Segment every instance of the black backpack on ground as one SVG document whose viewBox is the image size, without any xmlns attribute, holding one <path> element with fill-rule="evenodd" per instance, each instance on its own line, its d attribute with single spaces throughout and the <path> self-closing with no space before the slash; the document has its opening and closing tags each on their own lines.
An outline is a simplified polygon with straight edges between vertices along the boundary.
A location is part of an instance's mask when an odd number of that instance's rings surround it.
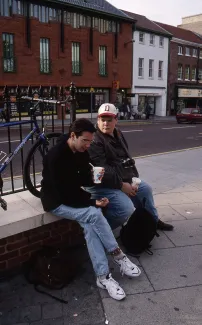
<svg viewBox="0 0 202 325">
<path fill-rule="evenodd" d="M 40 250 L 34 253 L 28 262 L 24 266 L 24 273 L 25 277 L 29 283 L 33 284 L 36 291 L 43 294 L 47 295 L 56 300 L 63 303 L 67 303 L 67 301 L 53 295 L 46 290 L 59 290 L 63 288 L 69 284 L 77 275 L 83 271 L 82 269 L 83 257 L 79 254 L 83 254 L 83 248 L 78 247 L 66 249 L 52 246 L 45 246 Z"/>
<path fill-rule="evenodd" d="M 153 239 L 155 235 L 159 237 L 158 233 L 156 232 L 157 228 L 157 223 L 154 219 L 153 215 L 148 211 L 145 208 L 146 199 L 144 199 L 143 204 L 136 208 L 136 209 L 130 218 L 125 226 L 123 226 L 120 232 L 120 238 L 123 245 L 126 249 L 126 253 L 133 256 L 136 256 L 145 251 L 147 251 L 149 255 L 153 255 L 150 249 L 151 247 L 150 243 Z"/>
</svg>

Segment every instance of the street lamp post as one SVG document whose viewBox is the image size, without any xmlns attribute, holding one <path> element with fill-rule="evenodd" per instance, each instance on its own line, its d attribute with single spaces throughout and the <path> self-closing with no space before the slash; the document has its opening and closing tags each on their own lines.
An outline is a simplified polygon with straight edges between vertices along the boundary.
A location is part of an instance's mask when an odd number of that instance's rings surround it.
<svg viewBox="0 0 202 325">
<path fill-rule="evenodd" d="M 71 82 L 69 90 L 70 90 L 71 100 L 70 115 L 70 123 L 73 123 L 76 119 L 76 88 L 74 83 L 72 82 Z"/>
</svg>

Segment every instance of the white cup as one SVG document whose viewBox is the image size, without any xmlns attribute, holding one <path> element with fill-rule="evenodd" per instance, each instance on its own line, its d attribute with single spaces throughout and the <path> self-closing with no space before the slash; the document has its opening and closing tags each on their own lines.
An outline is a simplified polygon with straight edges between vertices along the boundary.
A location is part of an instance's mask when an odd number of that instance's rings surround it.
<svg viewBox="0 0 202 325">
<path fill-rule="evenodd" d="M 141 182 L 141 179 L 137 178 L 138 177 L 133 177 L 132 180 L 132 184 L 133 186 L 137 186 L 138 187 Z"/>
<path fill-rule="evenodd" d="M 103 167 L 93 167 L 93 173 L 94 183 L 97 184 L 101 183 L 103 174 Z"/>
</svg>

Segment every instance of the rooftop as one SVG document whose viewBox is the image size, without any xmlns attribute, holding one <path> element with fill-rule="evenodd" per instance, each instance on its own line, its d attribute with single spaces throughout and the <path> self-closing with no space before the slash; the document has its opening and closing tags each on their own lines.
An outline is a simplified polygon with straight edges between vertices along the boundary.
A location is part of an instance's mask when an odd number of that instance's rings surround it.
<svg viewBox="0 0 202 325">
<path fill-rule="evenodd" d="M 170 33 L 156 24 L 156 23 L 152 21 L 146 17 L 145 16 L 130 12 L 126 11 L 122 11 L 130 17 L 136 20 L 136 28 L 139 29 L 149 31 L 151 31 L 157 34 L 162 34 L 168 37 L 169 37 L 173 36 L 171 34 L 173 33 Z"/>
<path fill-rule="evenodd" d="M 77 8 L 82 8 L 86 10 L 94 11 L 107 14 L 108 15 L 116 16 L 117 17 L 128 20 L 131 20 L 129 16 L 122 11 L 118 9 L 108 2 L 104 0 L 47 0 L 48 2 L 52 2 L 60 4 L 66 4 L 72 6 L 79 7 Z"/>
<path fill-rule="evenodd" d="M 194 32 L 184 29 L 170 25 L 165 24 L 157 22 L 154 22 L 164 29 L 173 35 L 173 37 L 190 42 L 198 43 L 202 45 L 202 41 L 200 37 L 195 34 Z"/>
</svg>

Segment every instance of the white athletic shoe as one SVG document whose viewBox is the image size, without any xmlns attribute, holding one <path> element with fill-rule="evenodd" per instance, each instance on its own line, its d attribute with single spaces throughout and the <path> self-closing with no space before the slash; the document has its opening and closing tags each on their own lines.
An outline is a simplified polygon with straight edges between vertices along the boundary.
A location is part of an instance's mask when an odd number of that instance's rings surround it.
<svg viewBox="0 0 202 325">
<path fill-rule="evenodd" d="M 124 274 L 130 277 L 137 277 L 141 274 L 141 270 L 133 263 L 129 260 L 127 256 L 125 255 L 122 259 L 118 260 L 114 259 L 114 262 L 118 265 L 120 266 L 120 271 L 123 276 Z"/>
<path fill-rule="evenodd" d="M 118 282 L 116 282 L 112 277 L 110 273 L 105 279 L 101 280 L 98 277 L 96 283 L 99 288 L 107 290 L 110 296 L 111 297 L 116 300 L 121 300 L 125 298 L 126 296 L 125 292 L 124 291 L 120 286 Z"/>
</svg>

